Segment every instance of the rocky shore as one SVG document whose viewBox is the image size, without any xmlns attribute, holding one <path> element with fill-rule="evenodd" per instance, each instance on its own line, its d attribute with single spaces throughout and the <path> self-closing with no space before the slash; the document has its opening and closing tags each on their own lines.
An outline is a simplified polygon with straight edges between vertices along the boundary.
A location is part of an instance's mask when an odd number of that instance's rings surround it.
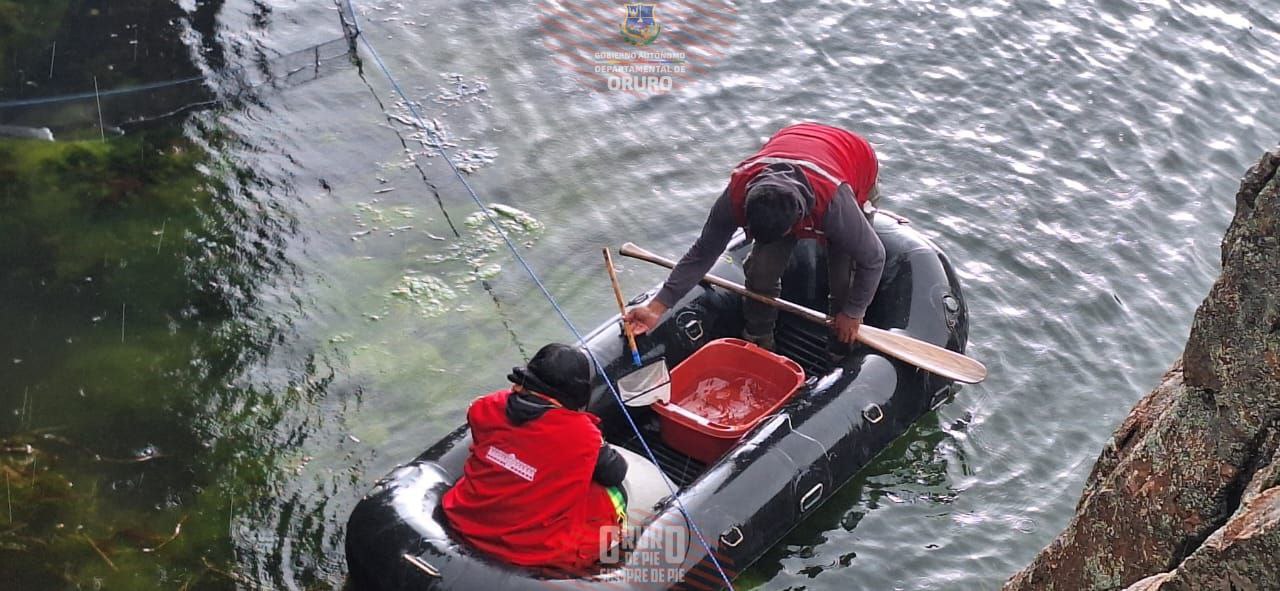
<svg viewBox="0 0 1280 591">
<path fill-rule="evenodd" d="M 1074 515 L 1067 528 L 1003 588 L 1009 591 L 1040 590 L 1127 589 L 1131 591 L 1212 589 L 1249 590 L 1280 589 L 1280 404 L 1280 174 L 1279 147 L 1263 156 L 1245 175 L 1235 199 L 1235 214 L 1222 243 L 1222 273 L 1196 314 L 1185 350 L 1157 387 L 1137 404 L 1104 448 L 1089 477 Z"/>
</svg>

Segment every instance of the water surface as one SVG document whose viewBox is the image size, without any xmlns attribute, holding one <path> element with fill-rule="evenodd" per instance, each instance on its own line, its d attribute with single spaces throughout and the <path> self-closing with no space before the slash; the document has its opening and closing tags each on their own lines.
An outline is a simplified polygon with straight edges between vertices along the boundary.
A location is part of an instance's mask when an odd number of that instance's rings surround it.
<svg viewBox="0 0 1280 591">
<path fill-rule="evenodd" d="M 503 205 L 502 224 L 577 328 L 589 329 L 614 314 L 598 247 L 630 241 L 675 256 L 692 241 L 732 166 L 785 123 L 812 118 L 865 134 L 880 154 L 885 207 L 908 217 L 956 261 L 972 314 L 970 353 L 987 363 L 992 376 L 921 422 L 741 578 L 740 589 L 980 589 L 996 587 L 1066 525 L 1090 466 L 1113 428 L 1179 355 L 1193 313 L 1217 273 L 1218 247 L 1241 172 L 1277 139 L 1266 123 L 1279 108 L 1280 23 L 1262 2 L 802 2 L 740 3 L 724 58 L 668 95 L 649 97 L 592 92 L 553 59 L 534 2 L 356 2 L 368 36 L 432 126 L 421 130 L 372 63 L 245 92 L 233 71 L 267 72 L 272 59 L 341 36 L 336 10 L 326 3 L 230 1 L 169 3 L 141 37 L 179 50 L 162 66 L 129 70 L 131 29 L 82 16 L 51 22 L 16 63 L 44 63 L 39 48 L 104 31 L 96 56 L 43 86 L 5 83 L 0 100 L 92 89 L 92 75 L 126 85 L 200 72 L 210 75 L 209 93 L 232 100 L 100 142 L 91 123 L 65 136 L 90 138 L 76 145 L 6 144 L 5 192 L 4 291 L 0 436 L 37 451 L 7 454 L 3 463 L 12 516 L 0 514 L 0 573 L 31 588 L 331 588 L 343 585 L 342 533 L 347 514 L 372 481 L 457 426 L 472 398 L 502 386 L 506 371 L 546 341 L 571 336 L 427 141 L 443 138 L 484 202 Z M 620 279 L 630 293 L 649 288 L 664 277 L 661 269 L 623 260 Z M 99 195 L 100 177 L 117 183 Z"/>
</svg>

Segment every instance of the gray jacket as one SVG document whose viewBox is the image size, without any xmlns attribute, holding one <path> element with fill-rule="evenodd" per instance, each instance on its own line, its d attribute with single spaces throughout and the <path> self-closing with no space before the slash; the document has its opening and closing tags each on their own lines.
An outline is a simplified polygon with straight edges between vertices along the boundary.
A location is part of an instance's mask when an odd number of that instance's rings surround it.
<svg viewBox="0 0 1280 591">
<path fill-rule="evenodd" d="M 865 214 L 861 211 L 849 186 L 843 183 L 828 208 L 819 228 L 826 238 L 829 249 L 850 255 L 855 266 L 853 273 L 853 285 L 849 292 L 848 301 L 839 306 L 841 312 L 853 318 L 862 319 L 878 287 L 885 260 L 884 247 Z M 739 226 L 733 214 L 729 192 L 727 188 L 713 205 L 699 237 L 673 270 L 657 296 L 658 301 L 670 308 L 705 276 L 725 249 Z"/>
</svg>

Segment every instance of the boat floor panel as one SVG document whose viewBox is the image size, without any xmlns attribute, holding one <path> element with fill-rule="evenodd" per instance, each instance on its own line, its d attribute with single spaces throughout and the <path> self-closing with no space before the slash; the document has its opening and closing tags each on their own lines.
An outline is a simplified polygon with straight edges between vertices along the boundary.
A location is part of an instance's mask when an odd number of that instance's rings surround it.
<svg viewBox="0 0 1280 591">
<path fill-rule="evenodd" d="M 776 333 L 776 352 L 794 361 L 804 369 L 807 377 L 827 374 L 831 369 L 833 364 L 828 353 L 830 337 L 828 328 L 796 318 L 779 317 Z"/>
<path fill-rule="evenodd" d="M 669 478 L 682 490 L 704 473 L 707 469 L 707 465 L 675 450 L 668 446 L 659 439 L 655 437 L 646 439 L 647 444 L 657 459 L 659 468 Z M 628 439 L 618 445 L 643 456 L 647 456 L 638 436 L 633 435 Z"/>
</svg>

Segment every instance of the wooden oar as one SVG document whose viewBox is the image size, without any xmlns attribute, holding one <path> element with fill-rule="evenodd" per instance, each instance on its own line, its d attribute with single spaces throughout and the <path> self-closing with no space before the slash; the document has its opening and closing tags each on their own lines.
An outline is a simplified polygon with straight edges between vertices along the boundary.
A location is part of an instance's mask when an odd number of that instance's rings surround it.
<svg viewBox="0 0 1280 591">
<path fill-rule="evenodd" d="M 632 362 L 638 369 L 620 378 L 616 382 L 625 405 L 635 407 L 652 405 L 657 402 L 665 403 L 670 400 L 671 388 L 669 371 L 664 358 L 659 358 L 642 367 L 642 362 L 631 326 L 625 320 L 625 304 L 609 247 L 604 247 L 603 254 L 621 316 L 622 326 L 632 354 Z"/>
<path fill-rule="evenodd" d="M 891 332 L 864 324 L 859 328 L 858 341 L 884 354 L 943 377 L 964 383 L 975 384 L 984 380 L 988 373 L 983 364 L 962 354 L 898 333 Z M 741 285 L 708 273 L 704 279 L 710 283 L 763 303 L 797 315 L 807 320 L 827 325 L 831 319 L 822 313 L 782 299 L 768 297 L 748 290 Z M 675 268 L 675 262 L 630 243 L 625 243 L 620 250 L 620 254 L 670 268 Z"/>
<path fill-rule="evenodd" d="M 633 362 L 636 367 L 640 367 L 642 363 L 641 359 L 632 329 L 625 319 L 626 310 L 623 296 L 609 247 L 604 247 L 602 250 L 615 297 L 621 314 L 623 318 L 621 323 L 631 351 Z"/>
</svg>

